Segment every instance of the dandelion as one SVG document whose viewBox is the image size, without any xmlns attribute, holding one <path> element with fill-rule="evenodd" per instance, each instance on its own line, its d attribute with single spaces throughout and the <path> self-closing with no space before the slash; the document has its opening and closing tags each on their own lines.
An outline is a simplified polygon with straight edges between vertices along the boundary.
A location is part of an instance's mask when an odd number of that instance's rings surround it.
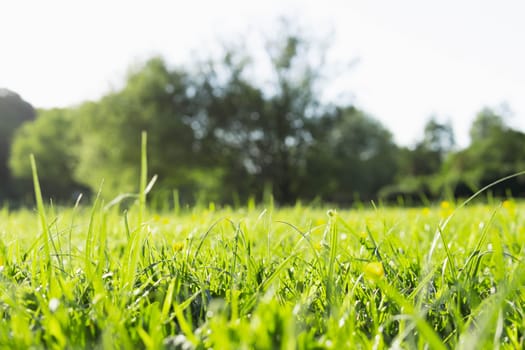
<svg viewBox="0 0 525 350">
<path fill-rule="evenodd" d="M 440 204 L 441 210 L 441 214 L 445 216 L 447 216 L 451 214 L 453 210 L 452 205 L 450 202 L 446 201 L 442 201 Z"/>
<path fill-rule="evenodd" d="M 450 206 L 450 202 L 446 201 L 442 201 L 440 205 L 441 208 L 445 210 L 446 210 L 450 209 L 451 205 Z"/>
<path fill-rule="evenodd" d="M 422 214 L 425 216 L 428 216 L 430 213 L 430 209 L 428 207 L 424 207 L 422 210 Z"/>
<path fill-rule="evenodd" d="M 174 252 L 178 252 L 184 249 L 184 242 L 175 242 L 172 247 L 173 247 Z"/>
<path fill-rule="evenodd" d="M 507 200 L 509 199 L 502 201 L 502 206 L 510 216 L 514 217 L 516 213 L 516 203 L 512 200 Z"/>
<path fill-rule="evenodd" d="M 380 262 L 370 262 L 365 265 L 364 269 L 364 273 L 367 278 L 371 280 L 378 280 L 383 278 L 385 273 L 384 271 L 383 264 Z"/>
<path fill-rule="evenodd" d="M 515 204 L 514 201 L 510 200 L 504 200 L 502 203 L 503 208 L 507 209 L 508 210 L 513 210 L 515 208 Z"/>
</svg>

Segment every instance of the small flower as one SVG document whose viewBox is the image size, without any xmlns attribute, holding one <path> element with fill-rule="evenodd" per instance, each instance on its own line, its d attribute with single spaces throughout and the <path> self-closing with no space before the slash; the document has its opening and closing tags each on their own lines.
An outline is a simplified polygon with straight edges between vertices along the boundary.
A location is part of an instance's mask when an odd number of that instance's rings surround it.
<svg viewBox="0 0 525 350">
<path fill-rule="evenodd" d="M 49 300 L 49 305 L 48 303 L 49 310 L 53 313 L 57 310 L 60 304 L 60 303 L 59 299 L 55 298 L 53 298 Z"/>
<path fill-rule="evenodd" d="M 184 242 L 177 242 L 173 243 L 173 247 L 172 245 L 174 251 L 177 252 L 182 251 L 180 250 L 184 249 Z"/>
<path fill-rule="evenodd" d="M 373 280 L 378 280 L 384 277 L 385 272 L 383 266 L 381 262 L 370 262 L 365 265 L 364 269 L 364 273 L 367 278 Z"/>
<path fill-rule="evenodd" d="M 194 347 L 192 343 L 191 343 L 184 335 L 180 334 L 176 336 L 170 336 L 166 338 L 163 341 L 163 345 L 167 348 L 172 349 L 179 349 L 186 350 L 193 349 Z"/>
<path fill-rule="evenodd" d="M 502 201 L 502 206 L 509 215 L 513 217 L 516 215 L 516 204 L 513 199 L 509 199 Z"/>
<path fill-rule="evenodd" d="M 430 209 L 428 207 L 424 207 L 422 210 L 422 214 L 425 216 L 428 216 L 430 213 Z"/>
<path fill-rule="evenodd" d="M 440 204 L 441 209 L 441 213 L 443 216 L 447 216 L 452 214 L 453 210 L 453 207 L 451 203 L 447 201 L 442 201 Z"/>
</svg>

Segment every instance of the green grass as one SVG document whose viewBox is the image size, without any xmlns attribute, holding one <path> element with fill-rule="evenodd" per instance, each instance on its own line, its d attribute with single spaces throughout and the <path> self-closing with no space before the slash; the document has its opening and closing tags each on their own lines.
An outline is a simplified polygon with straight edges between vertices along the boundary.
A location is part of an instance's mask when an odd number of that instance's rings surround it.
<svg viewBox="0 0 525 350">
<path fill-rule="evenodd" d="M 524 300 L 525 266 L 523 262 L 525 230 L 524 204 L 509 200 L 488 205 L 443 202 L 434 208 L 405 209 L 376 207 L 339 211 L 300 206 L 276 209 L 271 198 L 266 198 L 267 208 L 256 207 L 252 199 L 243 209 L 217 208 L 213 203 L 207 208 L 181 209 L 178 205 L 178 193 L 174 191 L 175 207 L 172 212 L 148 212 L 146 197 L 156 178 L 147 183 L 146 135 L 142 134 L 140 194 L 123 195 L 106 204 L 100 192 L 90 206 L 75 205 L 70 208 L 45 206 L 39 184 L 35 160 L 31 157 L 37 211 L 20 210 L 12 213 L 5 207 L 0 213 L 0 348 L 22 348 L 237 349 L 376 349 L 389 348 L 440 349 L 523 348 L 525 333 Z M 138 202 L 128 210 L 120 210 L 121 201 L 130 197 Z"/>
<path fill-rule="evenodd" d="M 524 305 L 525 267 L 523 262 L 525 235 L 525 204 L 512 201 L 487 205 L 471 204 L 454 212 L 454 202 L 431 208 L 370 208 L 337 211 L 299 206 L 278 209 L 269 207 L 179 209 L 175 212 L 149 212 L 143 200 L 126 212 L 115 206 L 106 206 L 101 196 L 94 205 L 67 208 L 43 206 L 37 196 L 38 210 L 0 211 L 0 348 L 148 348 L 280 349 L 431 348 L 523 348 L 525 329 Z M 444 228 L 440 229 L 451 212 L 455 214 Z"/>
</svg>

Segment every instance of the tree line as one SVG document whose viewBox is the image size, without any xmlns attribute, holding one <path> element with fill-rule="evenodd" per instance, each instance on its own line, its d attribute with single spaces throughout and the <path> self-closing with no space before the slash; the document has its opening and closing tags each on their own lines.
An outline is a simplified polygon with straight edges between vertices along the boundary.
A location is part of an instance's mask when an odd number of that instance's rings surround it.
<svg viewBox="0 0 525 350">
<path fill-rule="evenodd" d="M 0 89 L 0 201 L 23 203 L 30 200 L 32 191 L 31 175 L 28 154 L 35 154 L 44 193 L 56 201 L 71 201 L 79 193 L 96 193 L 103 182 L 103 193 L 109 197 L 137 191 L 140 160 L 140 134 L 144 129 L 148 134 L 149 173 L 159 175 L 151 197 L 172 200 L 175 189 L 182 202 L 212 201 L 235 204 L 242 203 L 252 197 L 258 200 L 271 193 L 278 203 L 291 204 L 298 200 L 321 200 L 343 204 L 374 199 L 411 201 L 417 203 L 450 196 L 467 196 L 496 179 L 525 169 L 525 134 L 507 126 L 504 113 L 486 108 L 479 112 L 470 128 L 471 144 L 463 149 L 456 149 L 452 126 L 431 116 L 425 125 L 420 142 L 410 148 L 395 145 L 391 132 L 367 113 L 350 104 L 327 103 L 321 99 L 323 74 L 322 53 L 313 52 L 311 43 L 299 34 L 288 33 L 280 39 L 267 42 L 265 50 L 269 71 L 266 82 L 258 83 L 252 74 L 256 61 L 247 51 L 237 47 L 225 49 L 218 59 L 202 60 L 186 66 L 170 66 L 162 57 L 154 57 L 130 69 L 123 88 L 111 92 L 97 100 L 66 108 L 35 110 L 15 92 Z M 525 193 L 525 178 L 518 177 L 493 188 L 495 194 L 519 196 Z"/>
</svg>

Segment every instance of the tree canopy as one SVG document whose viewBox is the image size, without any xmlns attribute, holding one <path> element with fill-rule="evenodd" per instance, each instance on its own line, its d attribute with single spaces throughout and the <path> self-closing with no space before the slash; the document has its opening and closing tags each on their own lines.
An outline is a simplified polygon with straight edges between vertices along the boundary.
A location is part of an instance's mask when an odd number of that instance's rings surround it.
<svg viewBox="0 0 525 350">
<path fill-rule="evenodd" d="M 16 93 L 6 89 L 0 89 L 0 203 L 7 195 L 12 195 L 11 186 L 11 176 L 8 165 L 8 161 L 11 150 L 11 145 L 13 141 L 13 136 L 15 132 L 23 123 L 34 120 L 35 116 L 35 112 L 33 108 L 29 103 L 25 101 Z"/>
<path fill-rule="evenodd" d="M 196 62 L 191 66 L 171 66 L 161 57 L 153 57 L 129 70 L 123 88 L 110 92 L 99 100 L 64 109 L 37 110 L 37 119 L 33 108 L 14 93 L 0 89 L 0 195 L 19 200 L 31 192 L 28 154 L 35 154 L 44 191 L 50 197 L 69 201 L 79 192 L 97 192 L 102 183 L 106 197 L 137 191 L 140 161 L 140 136 L 142 131 L 148 131 L 149 173 L 159 175 L 152 197 L 168 198 L 176 189 L 182 201 L 189 203 L 204 200 L 233 203 L 253 197 L 260 199 L 270 190 L 277 202 L 287 204 L 300 200 L 320 199 L 347 204 L 357 200 L 408 198 L 418 201 L 453 195 L 466 196 L 481 186 L 511 173 L 525 169 L 525 134 L 507 126 L 500 112 L 487 108 L 482 109 L 472 124 L 470 146 L 456 150 L 454 132 L 449 122 L 441 122 L 435 115 L 429 118 L 422 131 L 421 140 L 409 148 L 396 145 L 389 130 L 367 113 L 350 104 L 331 103 L 321 99 L 325 74 L 324 51 L 316 49 L 302 33 L 292 30 L 284 35 L 268 41 L 263 50 L 269 70 L 265 82 L 254 78 L 251 73 L 262 58 L 236 46 L 226 46 L 219 58 Z M 495 189 L 501 194 L 525 194 L 522 181 L 519 177 L 507 186 Z"/>
</svg>

